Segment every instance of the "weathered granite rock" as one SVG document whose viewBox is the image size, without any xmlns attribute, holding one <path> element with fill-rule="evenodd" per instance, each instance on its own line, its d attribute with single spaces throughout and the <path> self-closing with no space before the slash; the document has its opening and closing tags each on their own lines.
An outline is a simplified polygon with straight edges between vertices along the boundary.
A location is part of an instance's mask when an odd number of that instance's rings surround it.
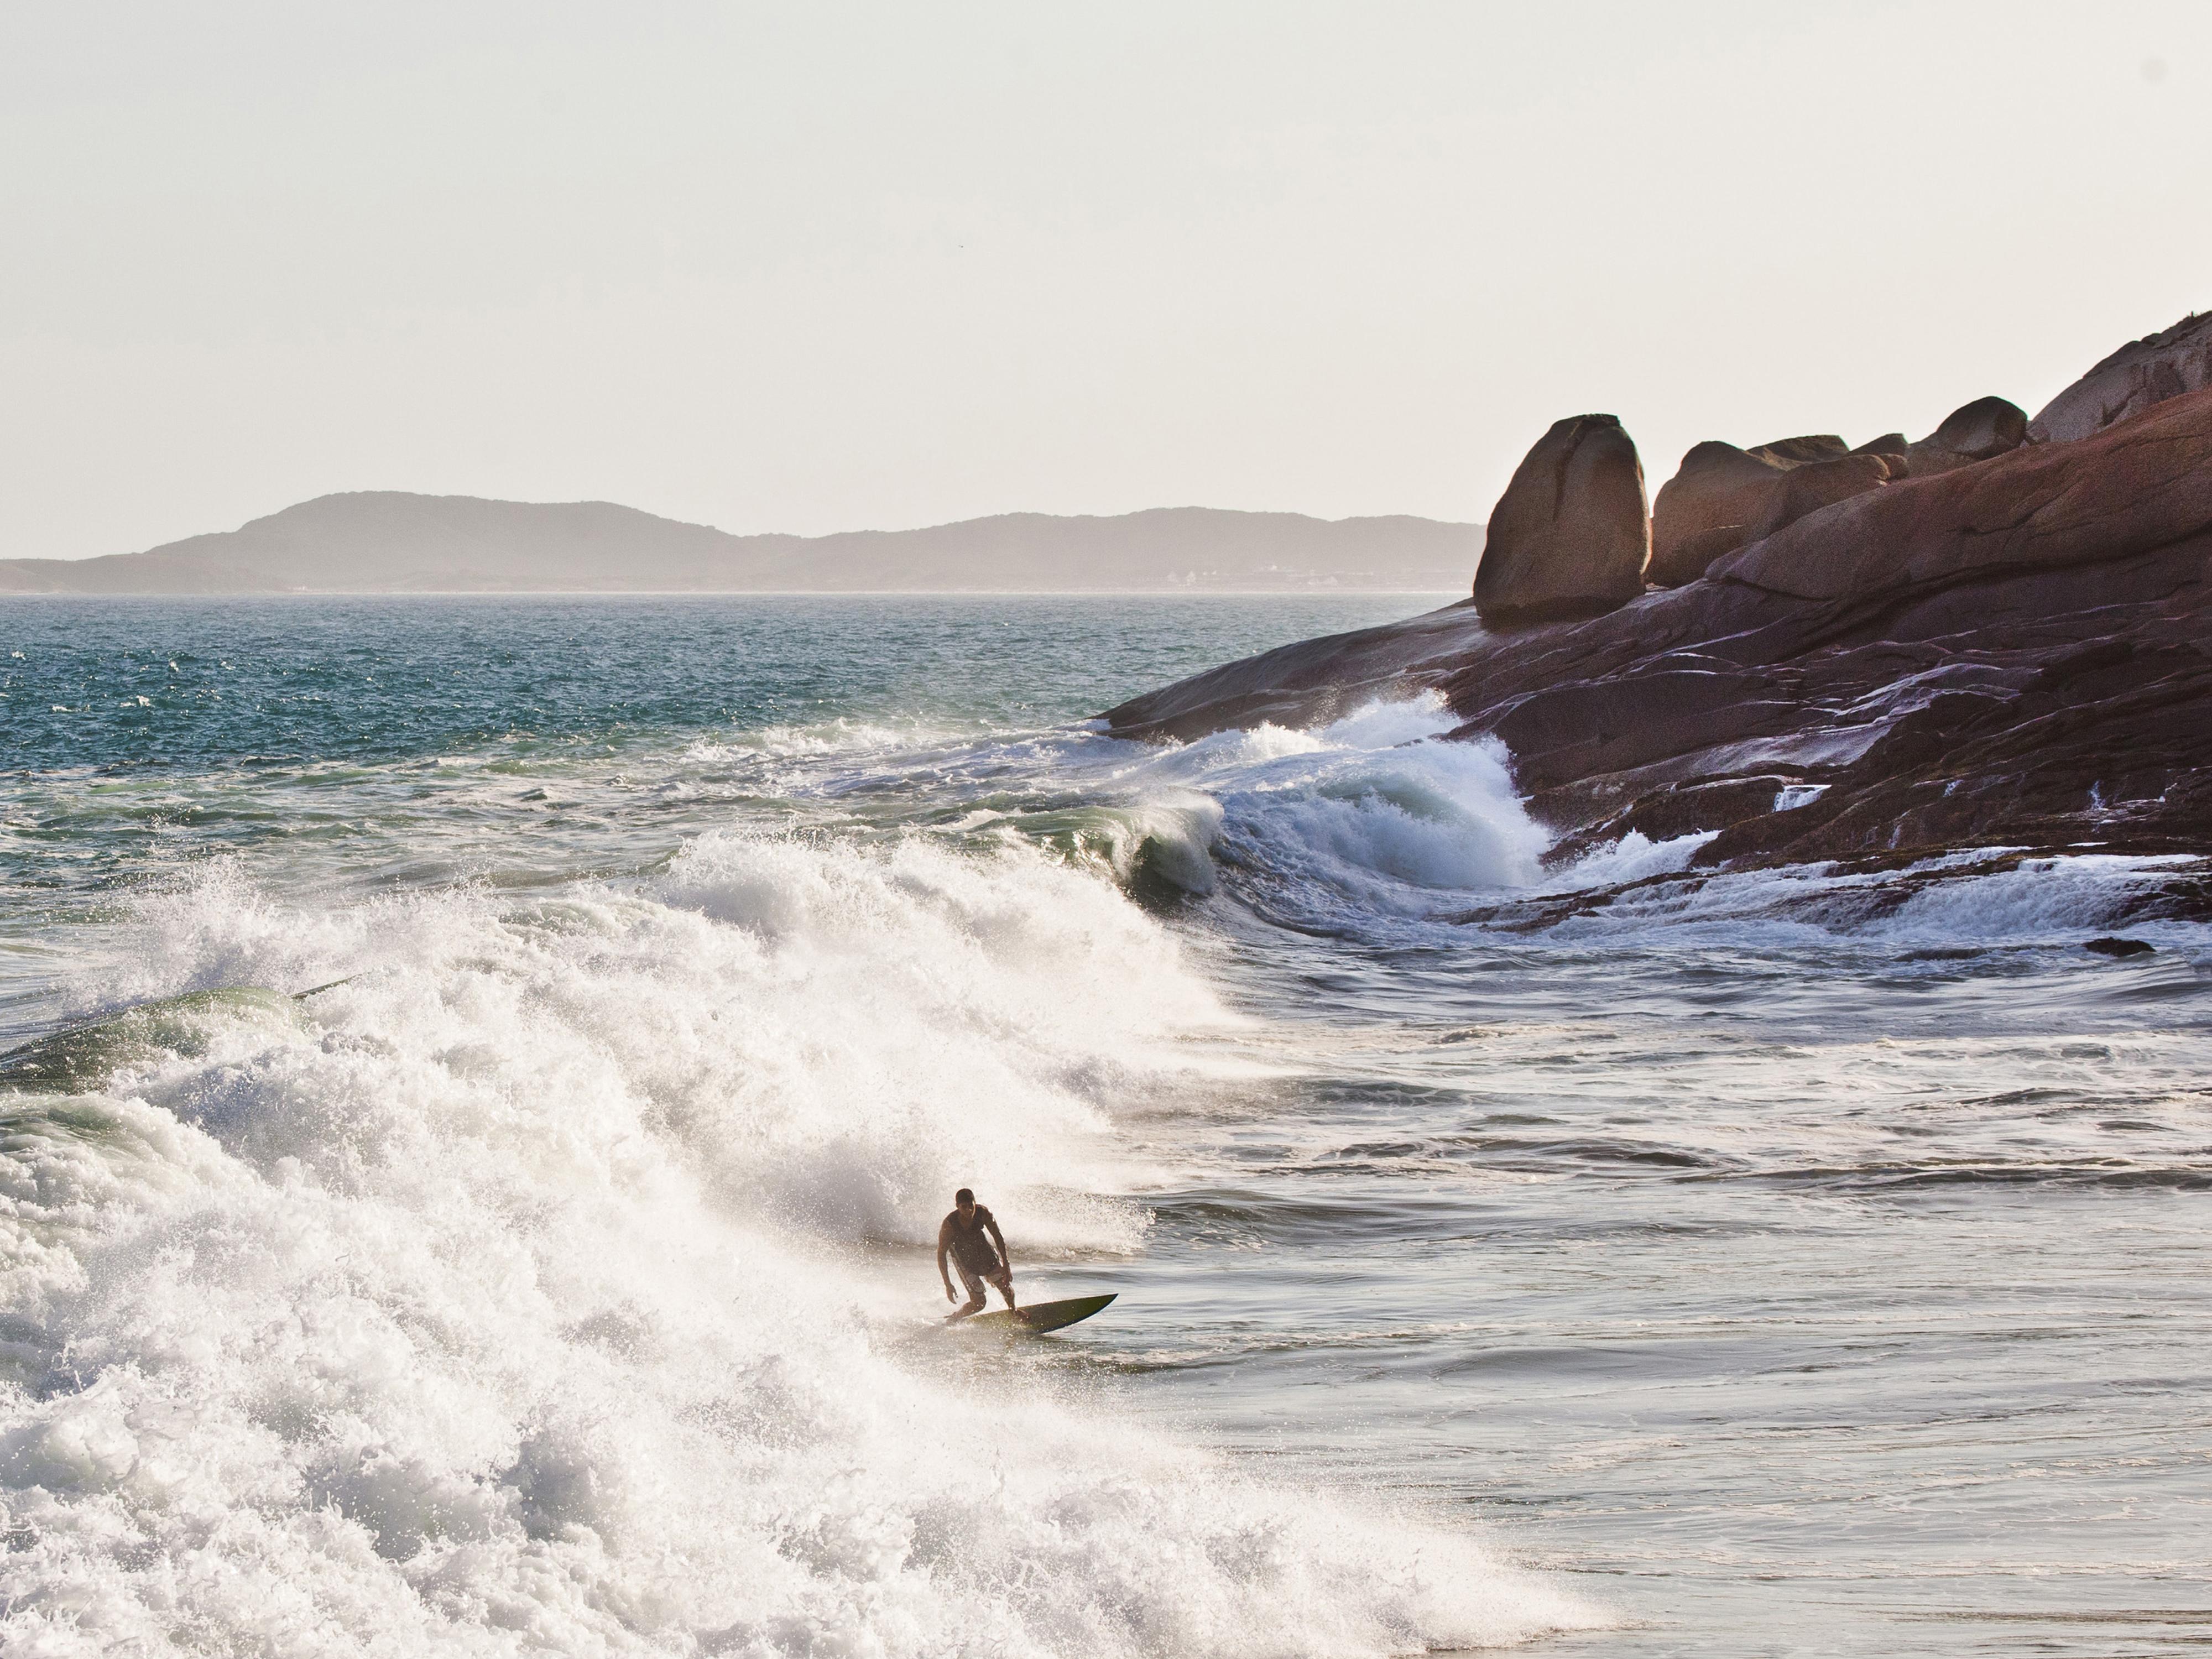
<svg viewBox="0 0 2212 1659">
<path fill-rule="evenodd" d="M 2212 854 L 2212 389 L 2187 393 L 2077 441 L 2024 446 L 1967 466 L 1875 487 L 1795 521 L 1718 562 L 1704 580 L 1602 616 L 1497 634 L 1465 604 L 1398 625 L 1304 643 L 1210 672 L 1110 710 L 1112 729 L 1127 735 L 1195 736 L 1225 725 L 1322 717 L 1382 693 L 1440 692 L 1463 722 L 1458 735 L 1501 740 L 1533 811 L 1563 835 L 1562 847 L 1648 823 L 1648 833 L 1718 830 L 1696 856 L 1698 868 L 1838 859 L 1875 868 L 1978 848 L 1999 865 L 2031 849 Z M 2198 867 L 2145 886 L 2139 915 L 2212 915 L 2212 880 Z"/>
<path fill-rule="evenodd" d="M 1741 546 L 1748 538 L 1745 528 L 1761 511 L 1771 491 L 1790 468 L 1723 441 L 1711 441 L 1696 445 L 1685 454 L 1677 472 L 1658 491 L 1652 510 L 1652 553 L 1648 580 L 1664 587 L 1695 581 L 1716 556 Z"/>
<path fill-rule="evenodd" d="M 2006 399 L 1992 396 L 1978 399 L 1952 412 L 1931 435 L 1907 447 L 1907 466 L 1912 477 L 1929 477 L 2014 450 L 2027 440 L 2027 421 L 2024 411 Z"/>
<path fill-rule="evenodd" d="M 1756 457 L 1787 465 L 1798 465 L 1836 459 L 1850 452 L 1841 437 L 1834 434 L 1810 434 L 1774 441 L 1753 447 L 1748 453 Z"/>
<path fill-rule="evenodd" d="M 2075 441 L 2182 394 L 2212 386 L 2212 314 L 2191 314 L 2172 327 L 2120 348 L 2051 400 L 2029 423 L 2028 434 L 2034 442 Z"/>
<path fill-rule="evenodd" d="M 1473 600 L 1486 622 L 1507 626 L 1603 613 L 1641 594 L 1651 538 L 1643 474 L 1633 441 L 1613 415 L 1583 415 L 1557 422 L 1524 458 L 1488 520 L 1486 544 L 1475 575 Z"/>
<path fill-rule="evenodd" d="M 1716 559 L 1823 506 L 1905 474 L 1906 445 L 1899 434 L 1851 451 L 1838 436 L 1814 435 L 1781 440 L 1746 450 L 1713 440 L 1687 451 L 1675 476 L 1662 487 L 1653 506 L 1650 581 L 1660 586 L 1680 586 L 1698 580 Z M 1813 475 L 1799 483 L 1789 482 L 1802 471 Z"/>
<path fill-rule="evenodd" d="M 2212 392 L 2191 394 L 2077 444 L 2023 447 L 1984 466 L 1926 477 L 1918 475 L 1855 501 L 1845 515 L 1799 522 L 1742 550 L 1710 573 L 1723 580 L 1802 600 L 1893 602 L 1900 593 L 1948 591 L 1997 572 L 2093 568 L 2188 542 L 2212 527 Z"/>
<path fill-rule="evenodd" d="M 1891 432 L 1853 447 L 1850 453 L 1854 455 L 1879 454 L 1899 464 L 1892 466 L 1891 474 L 1893 479 L 1905 476 L 1904 464 L 1909 450 L 1908 441 L 1901 432 Z"/>
<path fill-rule="evenodd" d="M 1771 486 L 1757 516 L 1747 526 L 1746 544 L 1761 540 L 1818 510 L 1887 483 L 1890 474 L 1887 460 L 1880 455 L 1848 455 L 1793 469 Z"/>
</svg>

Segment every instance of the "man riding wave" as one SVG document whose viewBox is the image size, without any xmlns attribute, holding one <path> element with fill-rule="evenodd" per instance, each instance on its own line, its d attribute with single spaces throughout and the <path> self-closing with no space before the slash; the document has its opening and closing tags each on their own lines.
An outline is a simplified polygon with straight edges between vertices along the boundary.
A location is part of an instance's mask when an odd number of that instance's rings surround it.
<svg viewBox="0 0 2212 1659">
<path fill-rule="evenodd" d="M 987 1284 L 998 1287 L 1010 1310 L 1016 1307 L 1008 1250 L 991 1211 L 977 1204 L 972 1189 L 963 1188 L 956 1194 L 956 1207 L 941 1222 L 937 1248 L 937 1261 L 948 1302 L 957 1300 L 946 1265 L 948 1255 L 956 1261 L 969 1300 L 948 1317 L 948 1322 L 972 1316 L 985 1309 Z"/>
</svg>

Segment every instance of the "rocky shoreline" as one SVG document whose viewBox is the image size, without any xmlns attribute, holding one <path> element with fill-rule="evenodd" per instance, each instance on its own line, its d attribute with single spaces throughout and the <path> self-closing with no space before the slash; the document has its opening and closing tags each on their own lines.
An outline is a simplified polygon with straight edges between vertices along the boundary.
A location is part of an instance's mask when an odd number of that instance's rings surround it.
<svg viewBox="0 0 2212 1659">
<path fill-rule="evenodd" d="M 2212 848 L 2212 315 L 2191 319 L 2113 354 L 2031 419 L 2000 398 L 1976 399 L 1917 444 L 1893 434 L 1856 447 L 1824 435 L 1749 447 L 1699 444 L 1647 514 L 1634 444 L 1610 416 L 1563 420 L 1532 451 L 1498 504 L 1470 600 L 1401 623 L 1303 642 L 1203 673 L 1108 710 L 1110 729 L 1130 737 L 1185 738 L 1262 722 L 1310 724 L 1377 696 L 1437 690 L 1462 722 L 1454 736 L 1500 739 L 1534 814 L 1561 836 L 1553 857 L 1566 860 L 1636 831 L 1655 841 L 1708 831 L 1693 866 L 1708 871 L 1826 860 L 1884 867 L 1966 851 L 2203 855 Z M 2205 884 L 2179 871 L 2165 914 L 2212 914 Z"/>
</svg>

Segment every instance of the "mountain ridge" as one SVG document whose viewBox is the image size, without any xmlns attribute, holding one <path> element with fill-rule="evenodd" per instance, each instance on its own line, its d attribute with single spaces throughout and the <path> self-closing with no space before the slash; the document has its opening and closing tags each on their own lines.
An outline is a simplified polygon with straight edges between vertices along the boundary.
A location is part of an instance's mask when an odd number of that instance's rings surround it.
<svg viewBox="0 0 2212 1659">
<path fill-rule="evenodd" d="M 307 592 L 596 592 L 1300 591 L 1325 587 L 1440 591 L 1465 586 L 1481 546 L 1482 526 L 1396 515 L 1324 520 L 1299 514 L 1199 507 L 1153 508 L 1121 515 L 1003 514 L 903 531 L 852 531 L 812 538 L 775 532 L 741 536 L 605 501 L 544 503 L 368 490 L 313 497 L 229 531 L 203 533 L 137 552 L 76 560 L 0 560 L 0 593 L 179 594 Z"/>
</svg>

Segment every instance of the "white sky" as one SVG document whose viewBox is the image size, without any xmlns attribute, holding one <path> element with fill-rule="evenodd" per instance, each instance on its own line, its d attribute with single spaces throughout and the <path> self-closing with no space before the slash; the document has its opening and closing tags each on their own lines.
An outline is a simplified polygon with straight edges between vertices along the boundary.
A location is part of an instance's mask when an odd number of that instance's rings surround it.
<svg viewBox="0 0 2212 1659">
<path fill-rule="evenodd" d="M 388 488 L 537 500 L 608 499 L 736 531 L 902 527 L 1011 510 L 1108 513 L 1169 504 L 1483 518 L 1525 448 L 1561 415 L 1614 411 L 1639 441 L 1654 488 L 1695 441 L 1929 429 L 1951 407 L 1991 391 L 2034 408 L 2100 355 L 2212 301 L 2212 4 L 1655 4 L 827 3 L 0 4 L 0 556 L 78 556 L 141 548 L 338 489 Z"/>
</svg>

